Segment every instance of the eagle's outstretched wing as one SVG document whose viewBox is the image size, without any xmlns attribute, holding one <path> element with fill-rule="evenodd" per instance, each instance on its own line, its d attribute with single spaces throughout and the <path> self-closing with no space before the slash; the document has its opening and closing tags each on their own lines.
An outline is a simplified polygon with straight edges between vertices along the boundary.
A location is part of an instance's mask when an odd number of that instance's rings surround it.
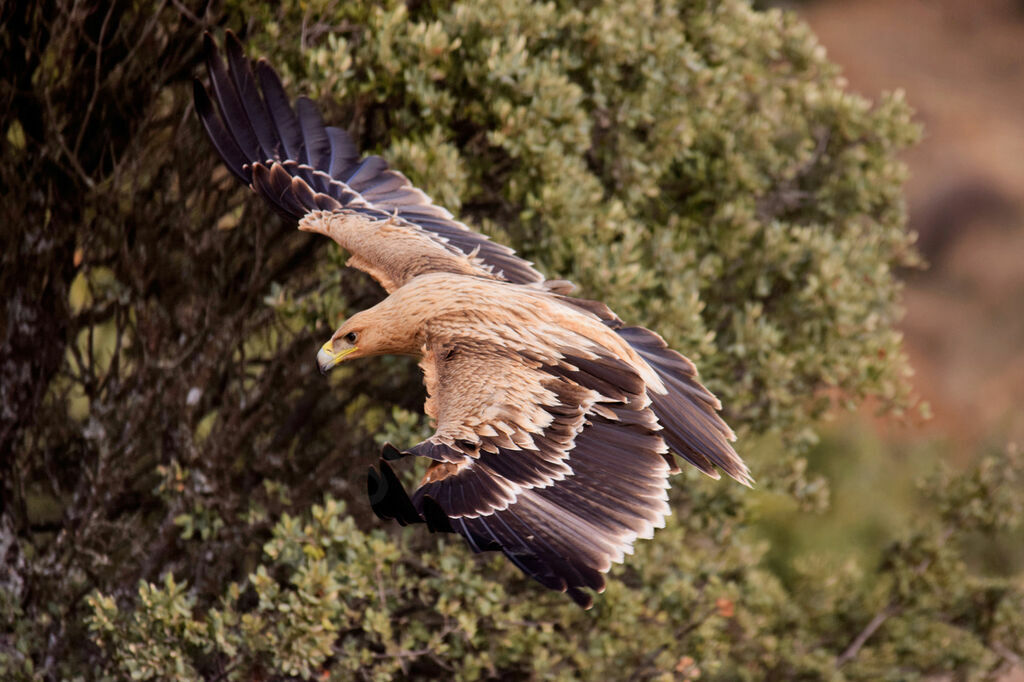
<svg viewBox="0 0 1024 682">
<path fill-rule="evenodd" d="M 385 461 L 369 478 L 371 501 L 377 514 L 404 523 L 425 522 L 433 529 L 461 533 L 476 551 L 499 550 L 528 575 L 589 607 L 591 596 L 585 589 L 604 589 L 603 573 L 642 537 L 649 537 L 669 512 L 665 492 L 668 475 L 677 470 L 670 449 L 712 477 L 722 470 L 746 485 L 751 482 L 748 469 L 730 445 L 735 436 L 718 414 L 719 401 L 698 381 L 695 366 L 647 328 L 626 326 L 604 304 L 564 296 L 568 283 L 546 280 L 530 263 L 461 224 L 376 155 L 362 159 L 346 132 L 325 125 L 314 103 L 301 97 L 292 107 L 274 70 L 261 59 L 253 69 L 234 35 L 228 31 L 226 65 L 209 37 L 205 40 L 213 98 L 197 81 L 196 108 L 210 137 L 229 170 L 306 229 L 330 236 L 353 255 L 348 263 L 371 274 L 390 292 L 411 290 L 430 273 L 458 274 L 451 281 L 496 288 L 490 302 L 528 292 L 526 308 L 554 306 L 519 332 L 544 326 L 551 333 L 525 344 L 514 327 L 475 309 L 471 318 L 490 319 L 475 336 L 463 323 L 448 327 L 445 339 L 428 339 L 422 364 L 430 398 L 425 409 L 438 422 L 435 435 L 404 453 L 387 447 L 386 458 L 415 453 L 435 460 L 418 489 L 409 498 Z M 494 331 L 504 331 L 504 342 L 494 342 Z"/>
<path fill-rule="evenodd" d="M 450 530 L 463 535 L 475 551 L 499 550 L 528 575 L 551 589 L 566 591 L 578 604 L 589 608 L 593 597 L 582 588 L 604 590 L 604 572 L 630 552 L 636 538 L 650 538 L 669 513 L 666 490 L 671 458 L 647 396 L 645 382 L 628 363 L 586 340 L 541 354 L 466 337 L 428 348 L 422 364 L 429 392 L 428 411 L 437 420 L 436 434 L 405 452 L 435 460 L 410 500 L 386 465 L 370 476 L 370 496 L 378 515 L 407 523 L 425 520 L 434 530 Z M 400 453 L 389 448 L 392 458 Z"/>
<path fill-rule="evenodd" d="M 494 242 L 462 224 L 378 156 L 362 157 L 346 130 L 325 125 L 317 106 L 309 98 L 299 97 L 293 108 L 274 69 L 262 59 L 255 63 L 255 73 L 234 33 L 226 32 L 226 65 L 210 35 L 203 38 L 213 97 L 198 80 L 195 84 L 196 109 L 212 142 L 231 172 L 267 199 L 279 212 L 298 220 L 314 212 L 322 212 L 318 220 L 303 220 L 302 228 L 322 232 L 334 238 L 354 256 L 352 265 L 370 273 L 391 291 L 418 273 L 443 271 L 472 274 L 523 284 L 542 283 L 545 277 L 508 247 Z M 391 247 L 398 232 L 414 247 L 397 253 Z M 388 224 L 392 232 L 388 239 L 373 239 L 372 229 Z M 347 232 L 357 232 L 368 239 L 342 238 L 342 226 L 351 221 Z M 425 255 L 431 257 L 429 266 L 414 262 Z M 549 288 L 564 289 L 564 284 L 556 282 Z"/>
</svg>

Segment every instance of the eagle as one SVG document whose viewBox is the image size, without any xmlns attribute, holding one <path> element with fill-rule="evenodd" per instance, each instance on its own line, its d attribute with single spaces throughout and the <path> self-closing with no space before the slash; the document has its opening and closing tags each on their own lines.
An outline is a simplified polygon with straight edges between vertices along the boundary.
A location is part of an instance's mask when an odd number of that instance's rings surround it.
<svg viewBox="0 0 1024 682">
<path fill-rule="evenodd" d="M 499 551 L 530 578 L 588 608 L 605 586 L 605 573 L 631 551 L 637 538 L 651 538 L 670 513 L 667 492 L 669 475 L 680 472 L 677 456 L 715 479 L 721 470 L 744 485 L 753 483 L 748 468 L 733 449 L 734 433 L 719 415 L 720 401 L 700 383 L 694 364 L 645 327 L 627 325 L 603 303 L 570 296 L 573 286 L 564 280 L 547 280 L 530 262 L 459 221 L 379 156 L 362 156 L 346 130 L 326 125 L 317 106 L 306 97 L 290 102 L 277 72 L 263 59 L 251 63 L 234 33 L 227 31 L 224 58 L 209 33 L 203 38 L 210 88 L 195 80 L 196 110 L 217 153 L 235 176 L 303 230 L 329 236 L 351 256 L 346 263 L 371 275 L 389 294 L 382 302 L 349 317 L 317 352 L 317 365 L 325 373 L 344 362 L 388 353 L 418 357 L 428 396 L 424 408 L 436 431 L 427 440 L 403 450 L 386 443 L 377 466 L 370 468 L 366 484 L 372 508 L 380 518 L 461 535 L 475 552 Z M 429 468 L 410 497 L 388 462 L 410 455 L 429 458 Z"/>
</svg>

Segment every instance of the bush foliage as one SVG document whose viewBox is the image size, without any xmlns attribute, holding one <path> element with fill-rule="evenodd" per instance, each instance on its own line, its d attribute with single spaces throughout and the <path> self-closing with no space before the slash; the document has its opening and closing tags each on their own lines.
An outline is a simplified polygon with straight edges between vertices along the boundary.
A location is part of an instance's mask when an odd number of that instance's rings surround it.
<svg viewBox="0 0 1024 682">
<path fill-rule="evenodd" d="M 787 13 L 755 11 L 739 0 L 668 3 L 394 2 L 175 3 L 153 7 L 116 0 L 94 6 L 58 1 L 3 6 L 5 73 L 0 79 L 3 210 L 0 459 L 0 676 L 19 678 L 391 679 L 410 678 L 904 679 L 947 671 L 965 678 L 990 678 L 1024 653 L 1024 596 L 1013 580 L 988 578 L 966 562 L 964 540 L 1011 530 L 1021 519 L 1022 466 L 1014 450 L 997 451 L 966 473 L 938 475 L 925 488 L 930 511 L 891 544 L 879 565 L 804 560 L 784 577 L 770 570 L 755 534 L 754 495 L 783 494 L 810 510 L 827 506 L 827 485 L 809 474 L 802 454 L 830 403 L 871 399 L 895 413 L 909 406 L 906 362 L 900 348 L 897 267 L 916 264 L 900 195 L 904 169 L 894 156 L 919 134 L 898 94 L 873 105 L 850 93 L 807 27 Z M 762 492 L 682 474 L 675 480 L 670 525 L 637 551 L 589 613 L 527 581 L 501 559 L 473 557 L 460 542 L 382 525 L 368 513 L 362 473 L 385 437 L 406 445 L 425 434 L 419 373 L 406 359 L 379 359 L 339 369 L 329 385 L 312 372 L 315 349 L 341 316 L 374 303 L 382 294 L 365 276 L 342 268 L 343 253 L 277 219 L 220 168 L 191 109 L 191 77 L 200 74 L 201 31 L 232 27 L 285 74 L 293 94 L 308 93 L 368 151 L 381 153 L 441 203 L 631 320 L 655 328 L 695 361 L 723 402 Z M 764 457 L 758 444 L 781 442 Z"/>
</svg>

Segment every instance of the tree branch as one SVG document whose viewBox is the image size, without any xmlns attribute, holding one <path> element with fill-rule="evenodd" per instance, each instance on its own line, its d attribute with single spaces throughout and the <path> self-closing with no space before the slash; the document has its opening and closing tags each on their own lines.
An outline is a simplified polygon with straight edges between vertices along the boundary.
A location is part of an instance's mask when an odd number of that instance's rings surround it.
<svg viewBox="0 0 1024 682">
<path fill-rule="evenodd" d="M 860 650 L 871 636 L 884 624 L 887 619 L 900 611 L 900 608 L 893 604 L 891 604 L 874 616 L 865 627 L 854 639 L 846 649 L 837 657 L 835 665 L 838 669 L 857 656 Z"/>
</svg>

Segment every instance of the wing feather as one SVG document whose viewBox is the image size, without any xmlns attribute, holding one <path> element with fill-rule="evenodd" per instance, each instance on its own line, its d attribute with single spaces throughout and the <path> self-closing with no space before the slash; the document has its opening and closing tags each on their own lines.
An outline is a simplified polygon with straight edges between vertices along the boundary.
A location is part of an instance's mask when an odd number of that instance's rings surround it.
<svg viewBox="0 0 1024 682">
<path fill-rule="evenodd" d="M 309 98 L 299 97 L 293 107 L 276 71 L 262 58 L 253 69 L 233 32 L 226 32 L 227 65 L 209 34 L 203 38 L 212 94 L 197 82 L 195 93 L 197 111 L 215 148 L 233 174 L 266 198 L 280 213 L 299 220 L 316 211 L 337 211 L 339 220 L 360 218 L 361 226 L 387 223 L 404 225 L 423 251 L 432 254 L 429 271 L 469 273 L 521 284 L 544 283 L 544 277 L 510 248 L 493 242 L 455 219 L 379 156 L 360 158 L 355 144 L 344 130 L 326 126 L 318 108 Z M 354 264 L 373 264 L 367 271 L 391 288 L 403 285 L 410 273 L 422 275 L 415 250 L 392 251 L 389 239 L 342 240 L 339 231 L 320 230 L 321 221 L 305 228 L 329 234 L 356 257 Z M 289 176 L 289 183 L 278 177 L 282 174 Z"/>
<path fill-rule="evenodd" d="M 407 451 L 436 460 L 410 501 L 422 513 L 426 500 L 435 500 L 455 531 L 465 537 L 474 551 L 500 550 L 526 574 L 551 588 L 563 590 L 584 607 L 593 601 L 588 589 L 603 590 L 603 573 L 630 552 L 635 539 L 650 537 L 668 513 L 666 449 L 646 396 L 646 387 L 629 365 L 609 354 L 586 358 L 561 351 L 562 360 L 541 361 L 529 351 L 491 345 L 466 337 L 428 348 L 423 362 L 437 424 L 435 435 Z M 493 416 L 481 421 L 483 412 Z"/>
<path fill-rule="evenodd" d="M 357 147 L 346 132 L 336 127 L 328 126 L 326 130 L 331 148 L 331 155 L 326 171 L 331 178 L 339 177 L 340 173 L 346 168 L 357 162 L 359 155 Z"/>
<path fill-rule="evenodd" d="M 662 434 L 671 450 L 711 477 L 720 478 L 716 467 L 748 487 L 753 481 L 748 468 L 731 445 L 736 436 L 719 414 L 721 403 L 699 380 L 696 367 L 689 359 L 669 347 L 660 335 L 643 327 L 625 325 L 604 303 L 562 296 L 558 299 L 565 304 L 592 315 L 614 331 L 656 372 L 664 387 L 665 392 L 649 391 L 653 411 L 664 430 Z"/>
<path fill-rule="evenodd" d="M 652 408 L 664 429 L 665 440 L 673 451 L 704 472 L 715 478 L 719 477 L 716 466 L 741 483 L 750 486 L 753 481 L 748 468 L 731 445 L 736 436 L 718 413 L 721 405 L 717 398 L 698 381 L 696 368 L 690 360 L 670 348 L 659 335 L 643 327 L 611 326 L 658 374 L 666 389 L 665 393 L 651 392 Z"/>
<path fill-rule="evenodd" d="M 305 97 L 299 97 L 296 102 L 296 109 L 304 144 L 304 163 L 315 169 L 326 169 L 330 167 L 331 147 L 325 124 L 317 107 L 311 100 Z M 329 178 L 324 174 L 316 173 L 313 178 L 316 191 L 324 193 L 329 191 Z"/>
<path fill-rule="evenodd" d="M 238 146 L 237 142 L 227 130 L 214 112 L 214 106 L 206 89 L 198 80 L 194 82 L 194 99 L 196 108 L 207 134 L 219 155 L 224 161 L 229 170 L 241 180 L 247 183 L 251 181 L 251 174 L 247 171 L 248 157 Z"/>
<path fill-rule="evenodd" d="M 245 58 L 242 46 L 233 33 L 229 33 L 226 40 L 226 50 L 228 58 L 230 75 L 240 101 L 245 110 L 245 114 L 258 140 L 263 159 L 274 158 L 275 154 L 279 154 L 282 146 L 264 101 L 260 96 L 257 84 Z M 206 43 L 206 55 L 215 55 L 215 46 Z M 204 42 L 211 40 L 208 36 L 204 36 Z"/>
<path fill-rule="evenodd" d="M 275 156 L 263 158 L 257 156 L 249 161 L 267 161 L 278 158 L 298 161 L 303 158 L 301 125 L 289 102 L 287 95 L 276 71 L 265 60 L 261 59 L 256 64 L 256 71 L 267 108 L 274 127 L 282 143 L 282 148 L 274 150 Z M 233 126 L 236 122 L 222 106 L 221 112 L 227 126 Z M 211 82 L 217 78 L 217 74 L 210 72 Z M 246 122 L 238 121 L 237 125 L 244 126 Z M 210 47 L 216 49 L 211 40 Z M 246 149 L 251 153 L 256 150 Z"/>
</svg>

